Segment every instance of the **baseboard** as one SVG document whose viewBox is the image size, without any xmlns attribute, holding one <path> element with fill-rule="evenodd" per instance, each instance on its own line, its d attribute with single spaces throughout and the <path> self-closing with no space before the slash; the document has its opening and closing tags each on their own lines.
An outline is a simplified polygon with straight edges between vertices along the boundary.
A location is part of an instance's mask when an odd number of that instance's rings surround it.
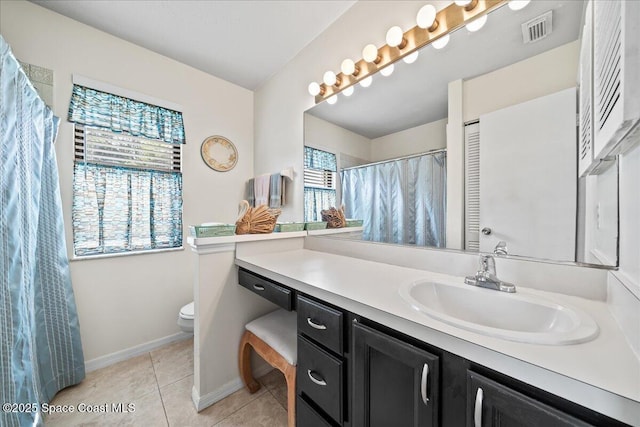
<svg viewBox="0 0 640 427">
<path fill-rule="evenodd" d="M 199 412 L 239 390 L 244 386 L 239 376 L 237 378 L 227 383 L 218 389 L 203 396 L 199 396 L 198 392 L 194 386 L 192 389 L 192 400 L 197 411 Z M 254 377 L 260 377 L 265 375 L 275 368 L 267 364 L 265 364 L 254 371 Z"/>
<path fill-rule="evenodd" d="M 175 334 L 151 341 L 126 349 L 103 356 L 87 361 L 85 361 L 85 371 L 89 372 L 112 365 L 119 362 L 144 354 L 171 343 L 184 340 L 192 337 L 194 335 L 183 332 L 180 332 Z"/>
</svg>

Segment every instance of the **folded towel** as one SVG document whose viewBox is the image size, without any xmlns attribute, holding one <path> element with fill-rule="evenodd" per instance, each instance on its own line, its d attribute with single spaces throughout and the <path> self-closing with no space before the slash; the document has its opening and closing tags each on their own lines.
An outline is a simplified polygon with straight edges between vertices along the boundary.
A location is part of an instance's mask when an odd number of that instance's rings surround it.
<svg viewBox="0 0 640 427">
<path fill-rule="evenodd" d="M 275 173 L 270 176 L 269 201 L 269 208 L 281 208 L 282 190 L 282 177 L 279 173 Z"/>
<path fill-rule="evenodd" d="M 255 183 L 253 178 L 248 181 L 247 180 L 245 198 L 248 202 L 251 207 L 255 207 Z"/>
<path fill-rule="evenodd" d="M 269 202 L 269 194 L 270 178 L 271 178 L 270 174 L 266 174 L 254 178 L 255 183 L 254 184 L 255 206 L 267 205 Z"/>
<path fill-rule="evenodd" d="M 285 199 L 286 191 L 286 180 L 285 176 L 282 176 L 281 183 L 281 206 L 285 206 L 286 202 L 286 197 Z"/>
</svg>

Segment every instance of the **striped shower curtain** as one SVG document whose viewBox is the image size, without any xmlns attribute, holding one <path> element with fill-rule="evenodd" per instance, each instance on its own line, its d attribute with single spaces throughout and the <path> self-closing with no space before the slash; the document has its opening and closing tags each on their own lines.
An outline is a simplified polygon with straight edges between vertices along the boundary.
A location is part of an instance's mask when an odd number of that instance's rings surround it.
<svg viewBox="0 0 640 427">
<path fill-rule="evenodd" d="M 363 220 L 363 239 L 369 241 L 445 248 L 446 214 L 446 152 L 437 152 L 351 168 L 341 171 L 342 193 L 342 202 L 345 206 L 345 213 L 348 218 Z"/>
<path fill-rule="evenodd" d="M 0 35 L 0 405 L 0 426 L 43 425 L 40 405 L 48 402 L 61 389 L 79 382 L 84 378 L 84 363 L 76 308 L 71 284 L 64 232 L 57 166 L 53 144 L 57 131 L 58 120 L 38 96 L 4 39 Z"/>
</svg>

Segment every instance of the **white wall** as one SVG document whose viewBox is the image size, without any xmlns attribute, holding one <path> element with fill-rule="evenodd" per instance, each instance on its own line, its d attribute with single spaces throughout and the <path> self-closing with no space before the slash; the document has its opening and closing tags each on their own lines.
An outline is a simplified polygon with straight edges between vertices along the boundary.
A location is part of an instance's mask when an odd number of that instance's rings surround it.
<svg viewBox="0 0 640 427">
<path fill-rule="evenodd" d="M 371 161 L 377 161 L 391 159 L 408 155 L 421 153 L 432 150 L 446 147 L 446 129 L 447 119 L 444 119 L 418 126 L 388 135 L 371 140 Z"/>
<path fill-rule="evenodd" d="M 580 41 L 576 40 L 514 64 L 463 82 L 463 98 L 464 122 L 477 119 L 480 115 L 566 89 L 577 85 L 577 74 L 579 59 Z"/>
<path fill-rule="evenodd" d="M 304 113 L 304 145 L 334 153 L 338 156 L 338 170 L 344 167 L 349 167 L 354 165 L 345 165 L 340 157 L 349 157 L 353 159 L 359 159 L 365 162 L 371 161 L 371 140 L 363 136 L 331 123 L 307 113 Z"/>
<path fill-rule="evenodd" d="M 20 60 L 54 70 L 54 113 L 62 119 L 56 145 L 60 176 L 67 244 L 71 254 L 72 230 L 71 220 L 73 151 L 72 125 L 65 121 L 72 87 L 72 74 L 76 73 L 121 87 L 183 105 L 187 145 L 183 147 L 183 180 L 185 239 L 188 225 L 208 221 L 234 222 L 245 181 L 253 175 L 253 94 L 249 91 L 25 1 L 1 1 L 0 6 L 0 26 L 4 37 Z M 72 277 L 79 315 L 85 359 L 91 360 L 178 333 L 176 322 L 179 307 L 193 299 L 193 266 L 186 249 L 181 251 L 70 262 Z M 240 161 L 232 171 L 220 174 L 208 168 L 200 159 L 200 143 L 211 134 L 225 135 L 237 146 Z M 278 147 L 277 143 L 269 141 L 270 147 Z"/>
<path fill-rule="evenodd" d="M 620 218 L 619 231 L 620 235 L 619 248 L 619 276 L 628 288 L 640 299 L 640 140 L 629 152 L 620 155 L 619 176 L 619 198 Z M 637 133 L 635 138 L 640 138 Z"/>
</svg>

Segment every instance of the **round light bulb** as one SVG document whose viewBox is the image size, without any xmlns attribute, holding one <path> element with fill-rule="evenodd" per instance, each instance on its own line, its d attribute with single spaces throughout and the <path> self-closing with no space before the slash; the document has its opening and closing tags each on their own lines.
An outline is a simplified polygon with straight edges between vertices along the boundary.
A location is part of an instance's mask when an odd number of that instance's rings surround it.
<svg viewBox="0 0 640 427">
<path fill-rule="evenodd" d="M 508 4 L 509 8 L 514 11 L 520 10 L 527 6 L 530 2 L 530 0 L 510 0 Z"/>
<path fill-rule="evenodd" d="M 396 47 L 401 45 L 403 41 L 403 33 L 402 29 L 398 26 L 392 26 L 388 31 L 386 35 L 386 40 L 387 44 L 391 47 Z"/>
<path fill-rule="evenodd" d="M 375 62 L 378 57 L 378 50 L 376 46 L 372 44 L 369 44 L 364 47 L 362 54 L 365 61 L 370 63 Z"/>
<path fill-rule="evenodd" d="M 487 15 L 484 15 L 479 18 L 467 24 L 466 25 L 467 30 L 471 32 L 475 32 L 479 30 L 484 26 L 487 21 Z"/>
<path fill-rule="evenodd" d="M 394 69 L 394 64 L 391 64 L 386 67 L 380 70 L 381 75 L 386 77 L 391 75 L 393 73 Z"/>
<path fill-rule="evenodd" d="M 351 96 L 354 92 L 354 88 L 355 87 L 351 86 L 342 91 L 343 95 L 347 97 Z"/>
<path fill-rule="evenodd" d="M 421 8 L 418 12 L 416 20 L 417 20 L 417 24 L 420 28 L 425 29 L 430 28 L 434 24 L 437 12 L 435 7 L 431 4 L 427 4 Z"/>
<path fill-rule="evenodd" d="M 369 76 L 364 79 L 360 81 L 360 85 L 365 88 L 369 87 L 372 83 L 372 76 Z"/>
<path fill-rule="evenodd" d="M 338 99 L 336 95 L 333 95 L 328 98 L 327 99 L 327 103 L 331 105 L 335 104 L 336 103 Z"/>
<path fill-rule="evenodd" d="M 332 71 L 328 71 L 324 73 L 323 77 L 323 81 L 326 85 L 331 86 L 332 86 L 336 83 L 337 79 L 336 74 Z"/>
<path fill-rule="evenodd" d="M 345 59 L 342 63 L 341 66 L 341 70 L 343 74 L 348 75 L 353 75 L 355 71 L 355 64 L 353 60 L 349 59 Z"/>
<path fill-rule="evenodd" d="M 473 1 L 471 0 L 457 0 L 453 2 L 458 6 L 463 7 L 468 5 Z"/>
<path fill-rule="evenodd" d="M 321 91 L 321 89 L 320 85 L 316 82 L 311 82 L 308 87 L 308 92 L 311 94 L 309 95 L 315 96 L 319 95 Z"/>
<path fill-rule="evenodd" d="M 411 64 L 417 60 L 419 52 L 417 51 L 415 51 L 409 55 L 405 56 L 403 59 L 404 62 L 408 64 Z"/>
<path fill-rule="evenodd" d="M 436 49 L 441 49 L 445 47 L 448 43 L 450 39 L 450 36 L 451 35 L 447 34 L 432 42 L 432 46 Z"/>
</svg>

